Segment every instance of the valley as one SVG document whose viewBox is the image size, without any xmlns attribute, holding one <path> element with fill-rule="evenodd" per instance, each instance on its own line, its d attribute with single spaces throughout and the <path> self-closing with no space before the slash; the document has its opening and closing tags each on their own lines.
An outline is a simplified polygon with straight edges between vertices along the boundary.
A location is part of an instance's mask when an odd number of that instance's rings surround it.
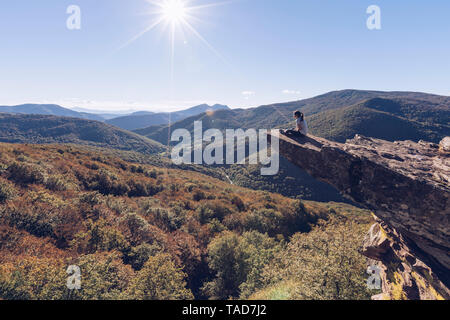
<svg viewBox="0 0 450 320">
<path fill-rule="evenodd" d="M 170 159 L 169 133 L 182 128 L 186 134 L 194 136 L 194 121 L 202 121 L 203 130 L 216 129 L 223 133 L 228 129 L 266 129 L 291 127 L 292 111 L 299 109 L 306 113 L 311 132 L 330 141 L 343 142 L 359 134 L 390 141 L 405 140 L 438 142 L 450 134 L 450 98 L 420 93 L 343 90 L 304 100 L 249 109 L 231 109 L 218 105 L 215 111 L 202 112 L 207 105 L 180 113 L 180 119 L 168 126 L 164 122 L 132 131 L 108 124 L 113 120 L 93 120 L 72 114 L 68 116 L 54 115 L 35 108 L 15 113 L 0 113 L 0 299 L 291 299 L 368 299 L 382 292 L 367 289 L 367 259 L 359 251 L 371 226 L 377 221 L 369 210 L 345 197 L 334 187 L 311 176 L 287 154 L 281 155 L 278 175 L 261 176 L 261 165 L 216 164 L 212 165 L 176 164 Z M 78 265 L 84 273 L 82 289 L 73 293 L 65 287 L 68 265 Z M 145 113 L 118 118 L 134 123 L 133 117 L 144 117 L 147 121 L 157 114 Z"/>
</svg>

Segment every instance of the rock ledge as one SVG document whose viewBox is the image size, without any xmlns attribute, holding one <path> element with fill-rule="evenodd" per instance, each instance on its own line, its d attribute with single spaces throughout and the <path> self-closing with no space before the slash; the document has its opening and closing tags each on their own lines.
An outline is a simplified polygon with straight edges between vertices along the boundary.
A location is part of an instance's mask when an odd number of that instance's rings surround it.
<svg viewBox="0 0 450 320">
<path fill-rule="evenodd" d="M 440 145 L 422 141 L 417 143 L 412 141 L 391 142 L 365 137 L 359 135 L 343 144 L 312 136 L 305 137 L 294 140 L 280 134 L 280 153 L 293 163 L 304 169 L 314 177 L 335 187 L 347 197 L 373 211 L 377 219 L 377 224 L 372 227 L 366 239 L 361 252 L 368 257 L 378 262 L 383 271 L 383 298 L 430 299 L 450 299 L 450 222 L 450 154 L 449 150 L 450 138 L 445 138 Z"/>
</svg>

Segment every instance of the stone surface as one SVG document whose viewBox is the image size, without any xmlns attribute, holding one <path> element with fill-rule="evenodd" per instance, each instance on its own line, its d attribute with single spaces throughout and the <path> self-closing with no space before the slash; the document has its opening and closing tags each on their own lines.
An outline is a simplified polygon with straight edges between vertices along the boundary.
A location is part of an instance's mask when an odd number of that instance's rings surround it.
<svg viewBox="0 0 450 320">
<path fill-rule="evenodd" d="M 378 262 L 384 271 L 383 285 L 384 297 L 416 299 L 450 298 L 450 254 L 450 153 L 446 153 L 446 139 L 439 145 L 422 141 L 417 143 L 412 141 L 390 142 L 358 135 L 344 144 L 333 142 L 312 136 L 305 137 L 294 140 L 280 135 L 280 153 L 293 163 L 304 169 L 313 176 L 335 187 L 347 197 L 373 211 L 378 220 L 377 226 L 372 227 L 364 244 L 362 253 Z"/>
<path fill-rule="evenodd" d="M 445 137 L 440 143 L 440 148 L 441 152 L 446 153 L 450 153 L 450 137 Z"/>
<path fill-rule="evenodd" d="M 376 222 L 371 228 L 365 238 L 360 252 L 370 259 L 368 264 L 380 267 L 380 274 L 382 281 L 382 289 L 383 293 L 372 297 L 375 300 L 397 300 L 402 299 L 419 300 L 427 300 L 450 299 L 450 292 L 447 286 L 445 286 L 430 266 L 420 259 L 414 250 L 415 244 L 406 239 L 396 230 L 380 219 L 376 218 Z"/>
</svg>

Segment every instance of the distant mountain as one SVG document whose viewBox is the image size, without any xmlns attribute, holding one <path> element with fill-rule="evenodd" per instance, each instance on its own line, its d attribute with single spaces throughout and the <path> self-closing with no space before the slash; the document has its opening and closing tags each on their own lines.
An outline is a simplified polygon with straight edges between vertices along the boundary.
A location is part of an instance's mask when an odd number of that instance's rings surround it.
<svg viewBox="0 0 450 320">
<path fill-rule="evenodd" d="M 139 112 L 126 116 L 119 117 L 105 121 L 108 123 L 127 130 L 133 130 L 147 127 L 155 125 L 160 125 L 164 124 L 166 125 L 170 122 L 172 123 L 186 118 L 192 116 L 198 115 L 204 113 L 208 111 L 214 111 L 226 109 L 230 107 L 222 105 L 215 104 L 217 105 L 210 106 L 206 104 L 201 105 L 197 106 L 185 110 L 169 113 L 155 113 Z"/>
<path fill-rule="evenodd" d="M 440 105 L 430 101 L 410 99 L 392 99 L 374 98 L 355 105 L 338 109 L 330 110 L 313 115 L 308 118 L 309 127 L 312 134 L 339 142 L 344 142 L 358 134 L 390 141 L 399 140 L 414 140 L 412 141 L 424 140 L 437 143 L 446 136 L 450 135 L 450 105 Z"/>
<path fill-rule="evenodd" d="M 96 109 L 77 107 L 73 107 L 75 108 L 71 108 L 71 110 L 83 113 L 93 114 L 99 116 L 104 120 L 109 120 L 115 118 L 132 114 L 135 111 L 131 110 L 109 110 L 107 106 L 101 109 Z"/>
<path fill-rule="evenodd" d="M 409 92 L 384 92 L 376 91 L 344 90 L 332 92 L 312 98 L 300 101 L 268 105 L 250 109 L 220 110 L 211 114 L 201 114 L 173 123 L 170 128 L 171 133 L 174 129 L 184 128 L 192 131 L 194 121 L 202 121 L 204 130 L 209 128 L 226 129 L 241 128 L 245 129 L 252 128 L 258 129 L 263 128 L 292 127 L 294 123 L 292 112 L 300 109 L 309 119 L 312 132 L 331 140 L 340 140 L 344 136 L 353 137 L 359 131 L 364 128 L 368 121 L 375 121 L 359 113 L 343 115 L 341 109 L 364 103 L 366 108 L 371 108 L 370 112 L 386 112 L 403 121 L 409 122 L 408 126 L 417 127 L 423 134 L 416 133 L 396 135 L 395 132 L 390 132 L 390 136 L 385 134 L 377 137 L 389 140 L 407 137 L 411 139 L 428 137 L 434 141 L 443 134 L 449 134 L 444 124 L 449 124 L 450 97 L 441 96 L 423 93 Z M 165 125 L 159 125 L 133 131 L 157 141 L 168 141 L 169 126 Z M 335 121 L 327 124 L 322 122 L 323 117 L 331 117 L 335 113 Z M 351 121 L 360 122 L 361 126 L 350 126 Z M 378 126 L 381 132 L 383 122 L 379 122 Z M 386 123 L 395 126 L 391 121 Z M 418 128 L 425 125 L 427 128 Z M 423 131 L 430 132 L 426 135 Z M 343 130 L 346 134 L 340 134 Z M 344 128 L 347 124 L 350 127 Z"/>
<path fill-rule="evenodd" d="M 210 111 L 226 110 L 230 110 L 230 108 L 229 107 L 225 105 L 217 104 L 211 106 L 207 104 L 203 104 L 185 110 L 174 112 L 171 114 L 178 116 L 176 117 L 185 118 L 203 113 Z"/>
<path fill-rule="evenodd" d="M 380 98 L 389 99 L 397 99 L 421 101 L 426 105 L 435 108 L 439 106 L 450 107 L 450 97 L 418 92 L 405 92 L 395 91 L 391 92 L 349 89 L 349 90 L 334 91 L 308 99 L 297 101 L 268 105 L 249 110 L 248 120 L 244 122 L 257 128 L 260 123 L 270 127 L 276 127 L 280 125 L 286 125 L 287 122 L 293 122 L 293 112 L 300 109 L 307 117 L 324 111 L 333 110 L 354 105 L 372 99 Z"/>
<path fill-rule="evenodd" d="M 385 92 L 346 90 L 345 91 L 333 92 L 313 98 L 301 101 L 247 109 L 220 110 L 211 114 L 200 114 L 172 124 L 170 132 L 183 127 L 192 132 L 194 121 L 202 121 L 203 129 L 216 128 L 220 130 L 242 128 L 265 128 L 290 127 L 294 125 L 292 114 L 294 110 L 301 110 L 306 113 L 311 133 L 331 140 L 344 141 L 348 138 L 352 138 L 358 133 L 391 141 L 408 139 L 417 141 L 421 139 L 437 142 L 445 135 L 450 135 L 450 98 L 446 97 L 419 93 L 401 92 Z M 281 157 L 279 175 L 266 177 L 260 175 L 260 166 L 231 166 L 222 168 L 236 185 L 279 193 L 292 197 L 298 196 L 304 199 L 312 199 L 320 201 L 342 201 L 337 192 L 310 177 L 301 169 L 292 165 Z M 138 130 L 134 132 L 164 143 L 168 141 L 169 128 L 165 125 L 159 125 Z"/>
<path fill-rule="evenodd" d="M 144 111 L 136 111 L 138 112 L 134 112 L 128 115 L 124 115 L 127 116 L 134 116 L 149 115 L 155 114 L 154 112 Z"/>
<path fill-rule="evenodd" d="M 102 121 L 105 119 L 100 115 L 83 112 L 79 112 L 53 104 L 22 104 L 24 105 L 10 106 L 0 106 L 0 113 L 6 113 L 27 114 L 50 115 L 57 116 L 72 117 L 76 118 Z"/>
<path fill-rule="evenodd" d="M 212 113 L 202 113 L 173 123 L 170 127 L 171 132 L 177 129 L 186 129 L 193 132 L 194 126 L 194 121 L 202 121 L 204 129 L 214 128 L 218 129 L 237 128 L 246 128 L 245 118 L 243 115 L 243 110 L 227 109 L 229 110 L 219 110 Z M 142 129 L 132 130 L 137 133 L 149 137 L 157 141 L 168 141 L 169 126 L 165 124 L 160 125 L 155 125 Z"/>
<path fill-rule="evenodd" d="M 76 118 L 61 117 L 45 115 L 29 115 L 0 113 L 0 142 L 17 143 L 43 144 L 60 143 L 68 143 L 101 147 L 123 150 L 131 150 L 140 152 L 146 154 L 153 154 L 165 151 L 165 147 L 157 142 L 131 132 L 108 125 L 101 122 Z"/>
</svg>

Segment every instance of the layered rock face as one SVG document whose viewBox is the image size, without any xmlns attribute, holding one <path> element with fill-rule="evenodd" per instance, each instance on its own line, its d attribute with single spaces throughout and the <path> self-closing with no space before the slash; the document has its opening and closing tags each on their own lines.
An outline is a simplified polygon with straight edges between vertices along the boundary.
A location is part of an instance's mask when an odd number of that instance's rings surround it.
<svg viewBox="0 0 450 320">
<path fill-rule="evenodd" d="M 415 143 L 411 141 L 391 142 L 359 136 L 342 144 L 311 136 L 300 138 L 294 140 L 280 135 L 280 153 L 293 163 L 304 169 L 314 177 L 333 186 L 354 201 L 371 210 L 376 217 L 377 222 L 371 229 L 360 251 L 381 268 L 383 294 L 374 297 L 374 299 L 450 299 L 450 163 L 449 138 L 444 139 L 441 145 L 424 142 Z"/>
</svg>

